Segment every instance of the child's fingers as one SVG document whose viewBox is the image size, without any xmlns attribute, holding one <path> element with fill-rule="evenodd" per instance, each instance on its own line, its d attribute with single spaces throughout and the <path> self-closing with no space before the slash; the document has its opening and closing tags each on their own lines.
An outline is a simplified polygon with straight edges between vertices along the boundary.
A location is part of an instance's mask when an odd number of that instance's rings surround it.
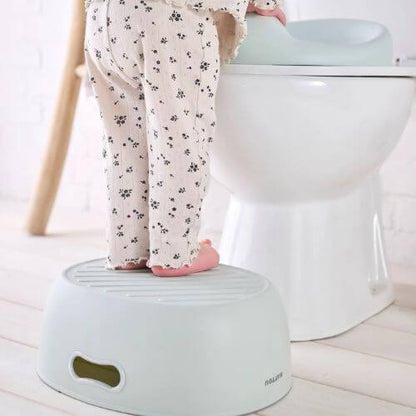
<svg viewBox="0 0 416 416">
<path fill-rule="evenodd" d="M 285 13 L 279 8 L 275 10 L 276 14 L 275 15 L 281 22 L 284 26 L 285 24 L 286 26 L 287 20 Z"/>
<path fill-rule="evenodd" d="M 257 8 L 255 10 L 257 14 L 259 14 L 265 16 L 274 16 L 278 18 L 280 22 L 284 25 L 286 25 L 287 21 L 287 19 L 285 13 L 279 8 L 271 10 L 268 10 Z"/>
</svg>

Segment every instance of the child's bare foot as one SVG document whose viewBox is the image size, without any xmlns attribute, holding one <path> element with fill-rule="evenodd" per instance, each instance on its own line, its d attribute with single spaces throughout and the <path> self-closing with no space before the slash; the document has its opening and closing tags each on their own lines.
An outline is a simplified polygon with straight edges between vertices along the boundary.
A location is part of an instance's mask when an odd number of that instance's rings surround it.
<svg viewBox="0 0 416 416">
<path fill-rule="evenodd" d="M 211 269 L 219 264 L 219 255 L 217 251 L 213 248 L 210 240 L 204 240 L 200 242 L 200 249 L 198 255 L 190 266 L 186 266 L 177 269 L 173 268 L 164 269 L 160 266 L 152 266 L 151 269 L 154 274 L 161 277 L 173 277 L 184 276 L 193 273 L 195 273 Z"/>
<path fill-rule="evenodd" d="M 146 267 L 147 260 L 142 260 L 138 263 L 128 263 L 124 266 L 119 266 L 114 269 L 116 270 L 131 270 L 142 269 Z"/>
</svg>

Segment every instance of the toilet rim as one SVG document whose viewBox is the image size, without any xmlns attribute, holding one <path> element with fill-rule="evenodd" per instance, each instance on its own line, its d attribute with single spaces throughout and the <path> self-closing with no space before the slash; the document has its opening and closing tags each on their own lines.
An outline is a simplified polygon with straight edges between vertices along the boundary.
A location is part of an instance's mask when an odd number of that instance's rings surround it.
<svg viewBox="0 0 416 416">
<path fill-rule="evenodd" d="M 222 66 L 221 74 L 239 74 L 262 75 L 291 76 L 305 76 L 328 77 L 387 77 L 392 78 L 396 77 L 405 78 L 416 78 L 416 66 L 399 66 L 377 67 L 332 66 L 294 66 L 272 65 L 256 65 L 234 64 L 226 64 Z"/>
</svg>

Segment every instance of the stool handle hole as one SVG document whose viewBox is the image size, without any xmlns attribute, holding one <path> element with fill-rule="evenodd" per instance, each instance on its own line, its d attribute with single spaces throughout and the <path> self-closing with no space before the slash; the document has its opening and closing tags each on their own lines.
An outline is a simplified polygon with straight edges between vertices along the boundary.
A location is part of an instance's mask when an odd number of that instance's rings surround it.
<svg viewBox="0 0 416 416">
<path fill-rule="evenodd" d="M 82 357 L 76 355 L 72 362 L 72 367 L 75 375 L 81 379 L 87 379 L 97 381 L 106 385 L 112 388 L 116 387 L 120 384 L 121 378 L 120 372 L 116 367 L 112 365 L 108 365 L 100 364 L 89 361 Z"/>
</svg>

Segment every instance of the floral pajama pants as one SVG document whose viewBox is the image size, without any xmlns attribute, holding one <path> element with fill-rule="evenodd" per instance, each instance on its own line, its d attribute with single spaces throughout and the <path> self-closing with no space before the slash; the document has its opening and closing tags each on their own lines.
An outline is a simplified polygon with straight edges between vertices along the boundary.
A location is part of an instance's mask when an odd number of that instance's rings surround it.
<svg viewBox="0 0 416 416">
<path fill-rule="evenodd" d="M 215 111 L 215 100 L 220 64 L 217 28 L 211 12 L 206 9 L 198 9 L 188 6 L 174 6 L 162 0 L 93 0 L 88 8 L 85 44 L 85 56 L 88 76 L 98 107 L 103 124 L 103 152 L 107 191 L 107 268 L 111 269 L 131 263 L 147 260 L 147 266 L 159 265 L 165 268 L 178 268 L 192 263 L 199 251 L 198 234 L 200 226 L 201 205 L 207 190 L 209 178 L 209 146 L 214 137 L 216 120 Z"/>
</svg>

